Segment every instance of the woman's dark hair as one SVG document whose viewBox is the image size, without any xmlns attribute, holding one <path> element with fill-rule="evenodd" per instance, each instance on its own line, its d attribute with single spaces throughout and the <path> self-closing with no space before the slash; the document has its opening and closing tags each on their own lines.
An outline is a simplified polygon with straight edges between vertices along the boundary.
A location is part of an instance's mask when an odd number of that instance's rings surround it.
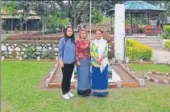
<svg viewBox="0 0 170 112">
<path fill-rule="evenodd" d="M 67 33 L 68 28 L 71 28 L 73 31 L 73 28 L 69 26 L 70 27 L 65 28 L 64 33 L 65 42 L 66 41 L 70 38 L 73 43 L 75 43 L 75 39 L 74 32 L 73 32 L 72 36 L 68 36 Z"/>
</svg>

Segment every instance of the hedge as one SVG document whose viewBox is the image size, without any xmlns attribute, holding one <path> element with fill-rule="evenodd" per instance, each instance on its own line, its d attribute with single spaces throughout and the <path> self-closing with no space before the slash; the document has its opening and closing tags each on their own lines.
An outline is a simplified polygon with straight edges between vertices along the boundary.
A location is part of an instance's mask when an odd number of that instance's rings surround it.
<svg viewBox="0 0 170 112">
<path fill-rule="evenodd" d="M 141 59 L 146 60 L 150 60 L 152 56 L 152 48 L 150 48 L 150 47 L 135 40 L 129 39 L 131 40 L 127 40 L 126 45 L 126 55 L 129 59 L 134 61 L 137 60 Z"/>
</svg>

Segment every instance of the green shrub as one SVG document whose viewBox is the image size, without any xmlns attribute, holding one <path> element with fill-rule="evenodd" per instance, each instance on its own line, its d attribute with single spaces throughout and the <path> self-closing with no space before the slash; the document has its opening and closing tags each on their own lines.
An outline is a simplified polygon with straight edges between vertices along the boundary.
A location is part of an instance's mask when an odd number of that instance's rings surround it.
<svg viewBox="0 0 170 112">
<path fill-rule="evenodd" d="M 170 39 L 170 25 L 164 25 L 163 28 L 163 33 L 162 38 L 166 39 Z"/>
<path fill-rule="evenodd" d="M 27 47 L 25 54 L 26 55 L 25 59 L 36 59 L 36 55 L 35 48 L 32 46 L 28 46 L 30 47 Z"/>
<path fill-rule="evenodd" d="M 169 50 L 170 50 L 170 40 L 168 41 L 166 41 L 165 44 L 165 48 Z"/>
<path fill-rule="evenodd" d="M 53 55 L 52 51 L 48 50 L 47 51 L 43 51 L 41 54 L 41 58 L 45 59 L 46 58 L 50 59 L 54 59 L 54 55 Z"/>
<path fill-rule="evenodd" d="M 127 40 L 126 45 L 126 56 L 129 57 L 130 60 L 137 60 L 141 59 L 146 60 L 150 60 L 152 56 L 152 49 L 149 47 L 135 40 Z"/>
</svg>

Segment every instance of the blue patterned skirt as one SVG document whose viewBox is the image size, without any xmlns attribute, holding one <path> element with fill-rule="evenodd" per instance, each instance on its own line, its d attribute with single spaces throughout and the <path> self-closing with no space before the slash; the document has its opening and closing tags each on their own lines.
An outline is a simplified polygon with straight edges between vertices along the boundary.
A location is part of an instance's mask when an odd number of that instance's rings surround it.
<svg viewBox="0 0 170 112">
<path fill-rule="evenodd" d="M 108 64 L 102 72 L 101 72 L 99 67 L 96 67 L 92 66 L 92 92 L 94 96 L 100 96 L 98 97 L 107 96 L 109 92 L 108 85 Z"/>
<path fill-rule="evenodd" d="M 85 96 L 89 96 L 91 93 L 91 83 L 90 68 L 91 64 L 90 63 L 90 59 L 86 58 L 82 58 L 80 61 L 80 66 L 77 66 L 77 76 L 78 82 L 77 91 L 78 95 Z"/>
</svg>

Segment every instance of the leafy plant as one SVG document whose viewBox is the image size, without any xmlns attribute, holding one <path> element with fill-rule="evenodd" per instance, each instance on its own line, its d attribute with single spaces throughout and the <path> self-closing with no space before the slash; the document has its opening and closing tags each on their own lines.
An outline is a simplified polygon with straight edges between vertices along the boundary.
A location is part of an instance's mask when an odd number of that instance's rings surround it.
<svg viewBox="0 0 170 112">
<path fill-rule="evenodd" d="M 127 40 L 126 43 L 127 47 L 126 45 L 126 56 L 128 56 L 130 60 L 137 60 L 141 59 L 146 60 L 150 60 L 152 56 L 152 49 L 149 47 L 135 40 Z"/>
<path fill-rule="evenodd" d="M 25 59 L 36 59 L 36 55 L 35 48 L 32 46 L 28 46 L 30 47 L 27 47 L 25 54 L 26 55 Z"/>
<path fill-rule="evenodd" d="M 165 39 L 170 39 L 170 25 L 164 25 L 163 28 L 164 33 L 163 33 L 162 37 Z"/>
<path fill-rule="evenodd" d="M 52 51 L 48 50 L 47 51 L 43 51 L 41 54 L 41 58 L 45 59 L 44 58 L 50 59 L 54 59 L 54 55 L 53 55 Z"/>
<path fill-rule="evenodd" d="M 168 41 L 166 41 L 165 44 L 165 48 L 169 50 L 170 50 L 170 40 Z"/>
</svg>

